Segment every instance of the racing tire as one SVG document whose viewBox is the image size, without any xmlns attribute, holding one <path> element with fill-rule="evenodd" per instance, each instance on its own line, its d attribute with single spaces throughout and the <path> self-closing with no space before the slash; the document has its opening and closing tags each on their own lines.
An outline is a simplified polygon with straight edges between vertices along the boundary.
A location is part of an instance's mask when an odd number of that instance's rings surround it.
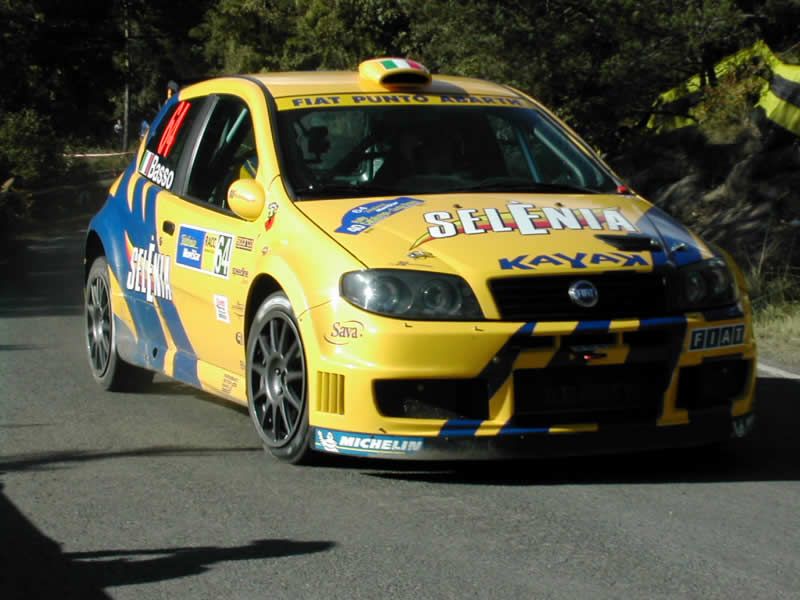
<svg viewBox="0 0 800 600">
<path fill-rule="evenodd" d="M 250 326 L 247 347 L 247 390 L 249 412 L 265 450 L 280 460 L 293 464 L 306 464 L 312 461 L 311 436 L 308 417 L 307 369 L 304 349 L 298 326 L 288 298 L 280 291 L 266 298 L 260 306 Z"/>
<path fill-rule="evenodd" d="M 154 372 L 126 363 L 117 352 L 116 329 L 114 323 L 107 259 L 102 256 L 95 259 L 88 274 L 84 296 L 85 330 L 84 338 L 90 369 L 95 380 L 106 391 L 133 391 L 141 389 L 152 381 Z"/>
</svg>

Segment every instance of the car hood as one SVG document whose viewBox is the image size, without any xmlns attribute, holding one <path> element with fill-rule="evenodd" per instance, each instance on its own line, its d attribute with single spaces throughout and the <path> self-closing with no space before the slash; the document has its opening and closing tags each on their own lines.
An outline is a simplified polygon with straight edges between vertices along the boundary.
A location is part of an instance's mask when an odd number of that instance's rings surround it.
<svg viewBox="0 0 800 600">
<path fill-rule="evenodd" d="M 678 222 L 640 198 L 626 195 L 496 194 L 479 193 L 364 199 L 343 199 L 300 201 L 297 207 L 369 268 L 405 268 L 459 274 L 467 278 L 517 274 L 588 272 L 616 270 L 646 271 L 669 260 L 678 264 L 690 263 L 713 255 L 706 245 Z M 656 243 L 651 249 L 648 238 Z"/>
</svg>

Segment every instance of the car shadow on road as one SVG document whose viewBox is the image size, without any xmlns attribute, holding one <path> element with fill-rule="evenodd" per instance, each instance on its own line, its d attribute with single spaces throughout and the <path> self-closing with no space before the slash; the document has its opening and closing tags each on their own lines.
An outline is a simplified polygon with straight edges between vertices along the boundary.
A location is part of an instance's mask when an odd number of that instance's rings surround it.
<svg viewBox="0 0 800 600">
<path fill-rule="evenodd" d="M 283 539 L 261 539 L 237 546 L 209 546 L 106 550 L 87 552 L 63 553 L 61 546 L 36 528 L 2 492 L 0 483 L 0 531 L 4 532 L 0 551 L 0 596 L 6 600 L 21 598 L 68 598 L 92 600 L 109 598 L 105 588 L 184 578 L 206 572 L 220 562 L 258 560 L 324 552 L 336 546 L 333 541 L 298 541 Z"/>
<path fill-rule="evenodd" d="M 5 456 L 0 462 L 0 475 L 10 472 L 55 470 L 72 464 L 123 458 L 159 457 L 168 456 L 209 456 L 221 454 L 238 453 L 263 452 L 262 446 L 218 447 L 155 446 L 151 447 L 112 451 L 66 450 L 53 452 L 35 453 Z"/>
<path fill-rule="evenodd" d="M 384 479 L 450 484 L 491 485 L 560 485 L 638 483 L 694 483 L 756 481 L 799 481 L 800 475 L 800 381 L 774 378 L 758 378 L 757 428 L 748 438 L 710 447 L 675 449 L 626 454 L 496 462 L 448 462 L 426 463 L 341 460 L 327 461 L 325 466 L 358 468 L 367 476 Z"/>
<path fill-rule="evenodd" d="M 166 376 L 157 373 L 153 382 L 142 386 L 138 389 L 129 393 L 141 395 L 168 395 L 181 396 L 190 395 L 201 401 L 231 409 L 244 415 L 249 416 L 248 408 L 241 404 L 199 389 L 175 380 L 170 379 Z"/>
</svg>

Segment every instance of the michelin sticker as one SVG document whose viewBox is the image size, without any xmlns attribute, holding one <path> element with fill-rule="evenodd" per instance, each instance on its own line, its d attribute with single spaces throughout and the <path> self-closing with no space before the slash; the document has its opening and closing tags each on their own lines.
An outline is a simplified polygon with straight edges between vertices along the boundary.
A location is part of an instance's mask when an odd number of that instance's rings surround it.
<svg viewBox="0 0 800 600">
<path fill-rule="evenodd" d="M 179 232 L 176 262 L 179 266 L 203 272 L 208 274 L 227 279 L 229 275 L 232 250 L 234 246 L 234 239 L 231 235 L 214 231 L 181 225 Z"/>
<path fill-rule="evenodd" d="M 420 438 L 413 438 L 382 436 L 343 432 L 323 429 L 316 429 L 315 448 L 321 451 L 359 456 L 405 456 L 417 453 L 422 450 L 424 440 Z"/>
<path fill-rule="evenodd" d="M 691 332 L 690 351 L 694 351 L 714 349 L 742 345 L 744 342 L 745 324 L 695 329 Z"/>
<path fill-rule="evenodd" d="M 341 226 L 334 231 L 338 233 L 357 235 L 369 229 L 382 220 L 388 217 L 414 206 L 423 204 L 422 200 L 406 197 L 400 197 L 393 200 L 385 200 L 372 202 L 355 207 L 343 215 Z"/>
</svg>

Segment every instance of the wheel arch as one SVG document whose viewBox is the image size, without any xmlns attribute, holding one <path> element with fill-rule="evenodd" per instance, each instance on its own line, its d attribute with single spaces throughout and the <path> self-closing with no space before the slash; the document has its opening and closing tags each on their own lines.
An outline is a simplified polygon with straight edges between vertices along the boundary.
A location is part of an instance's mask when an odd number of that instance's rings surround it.
<svg viewBox="0 0 800 600">
<path fill-rule="evenodd" d="M 250 288 L 246 304 L 244 321 L 245 345 L 246 348 L 250 332 L 250 327 L 258 309 L 265 299 L 275 292 L 286 292 L 280 284 L 275 278 L 268 274 L 263 273 L 257 276 Z"/>
<path fill-rule="evenodd" d="M 89 273 L 94 262 L 99 256 L 106 256 L 106 253 L 104 245 L 98 233 L 93 229 L 88 231 L 86 238 L 84 252 L 84 283 L 88 280 Z"/>
</svg>

